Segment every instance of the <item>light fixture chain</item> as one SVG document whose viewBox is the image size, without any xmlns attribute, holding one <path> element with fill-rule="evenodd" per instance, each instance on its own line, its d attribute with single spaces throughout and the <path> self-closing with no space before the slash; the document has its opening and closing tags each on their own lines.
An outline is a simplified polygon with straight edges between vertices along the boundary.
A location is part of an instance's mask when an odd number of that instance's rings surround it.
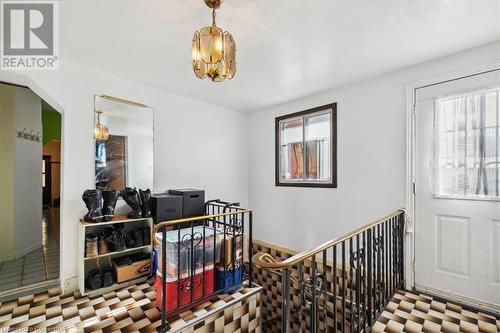
<svg viewBox="0 0 500 333">
<path fill-rule="evenodd" d="M 214 8 L 212 11 L 212 26 L 216 26 L 216 11 Z"/>
</svg>

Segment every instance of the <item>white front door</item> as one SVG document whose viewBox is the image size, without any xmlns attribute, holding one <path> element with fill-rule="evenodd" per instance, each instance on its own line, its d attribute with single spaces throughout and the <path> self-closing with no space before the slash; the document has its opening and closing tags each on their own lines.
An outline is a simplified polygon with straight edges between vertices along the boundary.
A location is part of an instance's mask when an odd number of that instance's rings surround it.
<svg viewBox="0 0 500 333">
<path fill-rule="evenodd" d="M 485 307 L 496 312 L 500 310 L 500 113 L 500 72 L 497 71 L 416 89 L 415 117 L 416 121 L 415 208 L 415 286 L 418 290 L 425 291 L 473 305 Z"/>
</svg>

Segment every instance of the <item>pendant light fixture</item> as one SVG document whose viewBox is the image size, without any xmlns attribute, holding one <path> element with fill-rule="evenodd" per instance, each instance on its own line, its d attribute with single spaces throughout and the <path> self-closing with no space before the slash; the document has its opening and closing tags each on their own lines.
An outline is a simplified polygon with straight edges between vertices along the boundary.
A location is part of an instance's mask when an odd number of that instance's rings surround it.
<svg viewBox="0 0 500 333">
<path fill-rule="evenodd" d="M 102 113 L 102 111 L 96 111 L 97 115 L 97 123 L 94 128 L 95 140 L 101 140 L 103 141 L 108 140 L 109 136 L 109 131 L 107 127 L 100 122 L 100 116 Z"/>
<path fill-rule="evenodd" d="M 229 32 L 223 32 L 223 30 L 216 26 L 215 17 L 216 19 L 216 11 L 221 5 L 223 0 L 204 0 L 205 4 L 212 9 L 212 25 L 201 29 L 195 32 L 192 42 L 192 64 L 195 75 L 201 79 L 208 77 L 214 82 L 222 82 L 227 78 L 232 80 L 236 71 L 236 47 L 235 42 L 232 36 Z"/>
</svg>

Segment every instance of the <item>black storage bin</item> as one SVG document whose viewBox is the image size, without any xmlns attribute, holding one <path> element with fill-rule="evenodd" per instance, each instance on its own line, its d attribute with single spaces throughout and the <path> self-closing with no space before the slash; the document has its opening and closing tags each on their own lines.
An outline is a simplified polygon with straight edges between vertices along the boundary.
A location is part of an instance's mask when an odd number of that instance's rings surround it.
<svg viewBox="0 0 500 333">
<path fill-rule="evenodd" d="M 191 217 L 204 215 L 205 211 L 205 194 L 203 190 L 193 189 L 175 189 L 173 190 L 169 190 L 169 194 L 181 196 L 182 198 L 182 207 L 183 205 L 182 216 L 185 217 Z"/>
<path fill-rule="evenodd" d="M 165 194 L 154 194 L 151 199 L 152 205 L 152 216 L 155 224 L 165 221 L 173 220 L 177 219 L 182 218 L 182 197 L 177 195 Z"/>
</svg>

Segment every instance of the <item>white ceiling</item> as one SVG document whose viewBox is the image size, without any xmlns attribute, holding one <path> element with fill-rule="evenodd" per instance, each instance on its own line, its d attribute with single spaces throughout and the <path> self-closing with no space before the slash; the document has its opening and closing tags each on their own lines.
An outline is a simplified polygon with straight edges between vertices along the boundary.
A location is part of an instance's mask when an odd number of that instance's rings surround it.
<svg viewBox="0 0 500 333">
<path fill-rule="evenodd" d="M 250 112 L 320 92 L 339 85 L 426 61 L 497 40 L 500 32 L 500 1 L 348 1 L 226 0 L 218 13 L 217 25 L 232 33 L 236 40 L 238 69 L 234 79 L 219 83 L 196 79 L 191 68 L 191 39 L 195 30 L 211 23 L 211 13 L 201 0 L 188 0 L 138 1 L 68 1 L 61 3 L 60 25 L 62 58 L 69 62 L 87 66 L 202 101 L 237 110 Z"/>
</svg>

